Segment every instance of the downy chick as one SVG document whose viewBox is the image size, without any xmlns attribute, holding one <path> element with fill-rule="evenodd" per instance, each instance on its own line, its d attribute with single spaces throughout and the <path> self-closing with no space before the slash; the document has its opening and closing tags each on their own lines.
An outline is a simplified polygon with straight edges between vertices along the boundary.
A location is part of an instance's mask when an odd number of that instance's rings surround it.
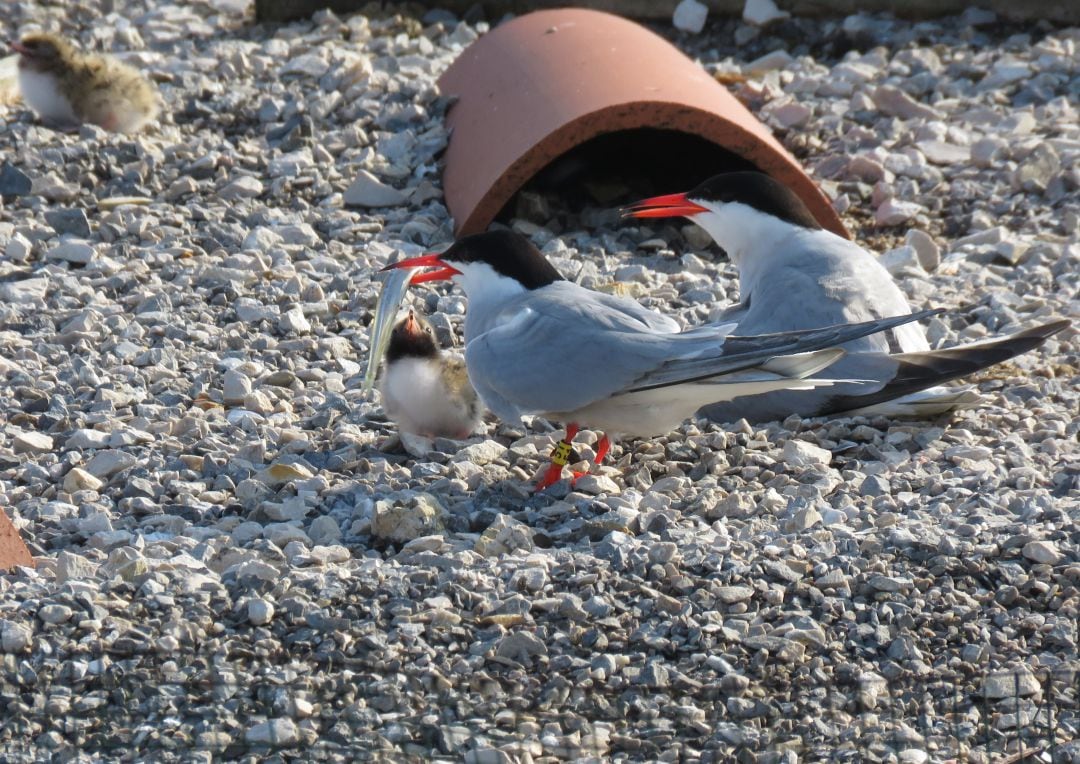
<svg viewBox="0 0 1080 764">
<path fill-rule="evenodd" d="M 458 355 L 442 351 L 438 346 L 433 328 L 411 309 L 407 316 L 394 327 L 387 347 L 385 368 L 378 386 L 386 412 L 398 425 L 402 433 L 429 438 L 442 437 L 456 439 L 466 439 L 481 422 L 482 407 L 468 377 L 464 360 Z"/>
<path fill-rule="evenodd" d="M 65 39 L 49 33 L 32 33 L 11 45 L 20 55 L 18 65 L 20 89 L 24 102 L 48 124 L 58 127 L 71 128 L 83 123 L 92 123 L 107 130 L 126 133 L 137 131 L 157 116 L 159 109 L 158 93 L 153 85 L 136 69 L 111 57 L 81 52 Z"/>
</svg>

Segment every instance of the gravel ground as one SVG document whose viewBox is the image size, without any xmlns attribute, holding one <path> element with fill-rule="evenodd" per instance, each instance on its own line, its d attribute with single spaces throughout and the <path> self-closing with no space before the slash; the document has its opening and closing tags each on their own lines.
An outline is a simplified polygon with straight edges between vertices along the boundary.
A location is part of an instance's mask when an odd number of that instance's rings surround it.
<svg viewBox="0 0 1080 764">
<path fill-rule="evenodd" d="M 486 26 L 432 11 L 425 19 L 328 15 L 283 27 L 250 26 L 230 0 L 168 4 L 82 0 L 65 4 L 9 3 L 0 19 L 0 40 L 40 23 L 126 57 L 152 73 L 169 108 L 159 125 L 132 139 L 87 128 L 69 135 L 42 128 L 20 107 L 0 107 L 0 500 L 41 563 L 0 577 L 0 749 L 3 760 L 369 759 L 516 762 L 576 759 L 794 762 L 799 760 L 940 761 L 1014 748 L 1018 729 L 1035 749 L 1053 707 L 1058 762 L 1077 756 L 1077 619 L 1080 597 L 1077 331 L 975 379 L 988 405 L 931 423 L 857 418 L 718 425 L 692 422 L 667 438 L 621 443 L 603 474 L 537 497 L 527 491 L 553 440 L 543 421 L 527 432 L 493 423 L 464 447 L 446 442 L 418 460 L 393 447 L 392 427 L 359 389 L 377 286 L 369 277 L 395 253 L 416 254 L 451 237 L 436 161 L 446 139 L 434 78 Z M 1001 25 L 981 11 L 918 25 L 865 15 L 831 21 L 790 20 L 763 32 L 734 21 L 711 22 L 698 37 L 658 28 L 731 85 L 812 170 L 860 240 L 884 252 L 915 305 L 958 309 L 929 326 L 932 342 L 948 344 L 1080 312 L 1080 126 L 1080 30 Z M 692 227 L 621 228 L 600 210 L 565 210 L 537 196 L 513 225 L 533 237 L 563 270 L 597 286 L 617 279 L 645 302 L 697 322 L 735 295 L 732 267 L 712 256 Z M 444 338 L 460 330 L 464 303 L 458 292 L 419 291 Z"/>
</svg>

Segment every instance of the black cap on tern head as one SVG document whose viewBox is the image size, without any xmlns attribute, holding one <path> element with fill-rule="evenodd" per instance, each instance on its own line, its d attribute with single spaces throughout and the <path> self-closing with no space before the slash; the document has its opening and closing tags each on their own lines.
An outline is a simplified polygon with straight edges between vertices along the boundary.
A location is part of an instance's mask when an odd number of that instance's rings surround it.
<svg viewBox="0 0 1080 764">
<path fill-rule="evenodd" d="M 450 264 L 486 263 L 499 274 L 517 280 L 528 289 L 536 289 L 564 279 L 561 275 L 529 240 L 516 232 L 505 230 L 498 230 L 463 237 L 437 257 Z"/>
<path fill-rule="evenodd" d="M 764 173 L 747 171 L 721 174 L 711 178 L 685 194 L 686 199 L 699 202 L 740 203 L 795 225 L 810 229 L 822 229 L 820 225 L 800 198 L 788 187 Z"/>
</svg>

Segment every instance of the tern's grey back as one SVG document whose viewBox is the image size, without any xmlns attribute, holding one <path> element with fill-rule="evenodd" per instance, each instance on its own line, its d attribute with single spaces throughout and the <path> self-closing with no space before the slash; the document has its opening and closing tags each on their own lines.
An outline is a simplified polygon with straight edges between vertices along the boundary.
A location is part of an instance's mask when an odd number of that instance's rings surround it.
<svg viewBox="0 0 1080 764">
<path fill-rule="evenodd" d="M 827 232 L 793 229 L 787 246 L 758 260 L 746 255 L 740 265 L 740 297 L 745 309 L 739 313 L 740 324 L 737 334 L 755 334 L 788 331 L 870 320 L 911 313 L 911 308 L 902 292 L 876 257 L 854 244 Z M 916 352 L 930 349 L 922 330 L 917 324 L 907 324 L 889 333 L 875 334 L 846 344 L 844 348 L 850 352 Z"/>
</svg>

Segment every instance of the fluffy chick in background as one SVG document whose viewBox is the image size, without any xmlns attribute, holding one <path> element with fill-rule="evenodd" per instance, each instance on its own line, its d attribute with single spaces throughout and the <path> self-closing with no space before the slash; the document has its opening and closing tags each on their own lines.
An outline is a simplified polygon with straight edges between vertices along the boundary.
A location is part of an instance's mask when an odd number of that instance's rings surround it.
<svg viewBox="0 0 1080 764">
<path fill-rule="evenodd" d="M 83 123 L 92 123 L 107 130 L 126 133 L 137 131 L 157 116 L 159 109 L 158 93 L 153 85 L 137 70 L 108 56 L 83 53 L 66 40 L 56 35 L 45 33 L 32 33 L 11 45 L 19 53 L 18 68 L 19 87 L 24 102 L 52 127 L 71 128 Z"/>
<path fill-rule="evenodd" d="M 397 424 L 407 449 L 414 452 L 408 437 L 465 439 L 480 425 L 483 412 L 481 404 L 469 380 L 464 361 L 459 355 L 442 351 L 439 347 L 432 326 L 411 309 L 407 315 L 394 326 L 387 348 L 384 370 L 377 384 L 386 413 Z"/>
</svg>

